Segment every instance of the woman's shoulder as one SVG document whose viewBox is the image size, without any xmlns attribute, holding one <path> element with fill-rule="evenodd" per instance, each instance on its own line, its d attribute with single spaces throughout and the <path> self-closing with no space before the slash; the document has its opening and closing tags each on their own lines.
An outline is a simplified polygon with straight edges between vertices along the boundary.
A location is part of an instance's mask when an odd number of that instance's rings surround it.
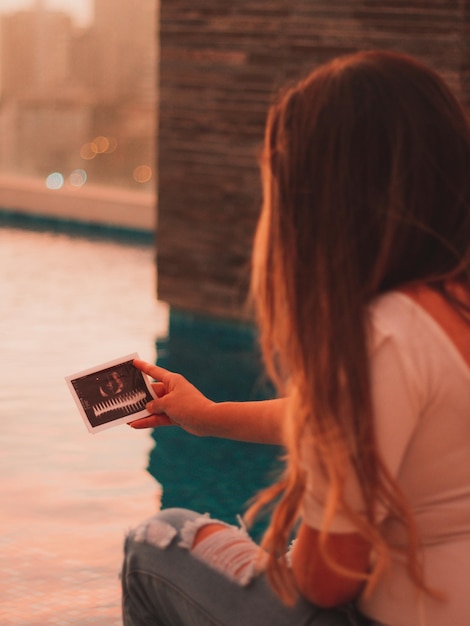
<svg viewBox="0 0 470 626">
<path fill-rule="evenodd" d="M 394 339 L 399 343 L 412 349 L 419 347 L 426 351 L 443 350 L 447 351 L 456 349 L 464 359 L 466 363 L 470 368 L 470 323 L 443 294 L 427 286 L 415 286 L 388 292 L 378 297 L 371 305 L 370 309 L 373 343 L 374 347 L 384 342 L 387 338 Z M 463 302 L 467 301 L 470 305 L 470 297 L 460 290 L 449 290 L 452 294 Z"/>
<path fill-rule="evenodd" d="M 382 294 L 373 300 L 369 308 L 369 318 L 375 344 L 380 343 L 386 339 L 392 337 L 405 337 L 410 334 L 421 328 L 423 323 L 423 316 L 427 315 L 424 309 L 417 304 L 417 302 L 402 290 L 394 290 Z"/>
</svg>

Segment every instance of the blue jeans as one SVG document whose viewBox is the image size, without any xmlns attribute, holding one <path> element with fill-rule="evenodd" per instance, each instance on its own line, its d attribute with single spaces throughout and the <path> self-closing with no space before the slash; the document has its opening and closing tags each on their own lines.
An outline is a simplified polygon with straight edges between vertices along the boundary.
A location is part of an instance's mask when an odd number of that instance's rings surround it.
<svg viewBox="0 0 470 626">
<path fill-rule="evenodd" d="M 255 543 L 240 529 L 227 525 L 226 530 L 215 533 L 192 549 L 194 535 L 198 528 L 215 520 L 184 509 L 166 509 L 132 531 L 126 539 L 122 574 L 124 626 L 374 626 L 369 620 L 361 615 L 351 605 L 327 610 L 321 609 L 300 598 L 294 607 L 285 606 L 271 589 L 264 575 L 254 571 L 252 557 L 257 548 Z"/>
</svg>

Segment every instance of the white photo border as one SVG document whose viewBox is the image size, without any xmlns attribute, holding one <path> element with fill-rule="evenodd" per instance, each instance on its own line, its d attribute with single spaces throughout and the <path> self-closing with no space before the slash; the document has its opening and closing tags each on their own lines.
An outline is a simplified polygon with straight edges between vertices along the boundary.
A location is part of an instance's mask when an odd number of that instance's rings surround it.
<svg viewBox="0 0 470 626">
<path fill-rule="evenodd" d="M 138 353 L 133 353 L 64 377 L 66 383 L 89 433 L 95 433 L 151 415 L 144 406 L 156 396 L 146 375 L 136 368 L 131 362 L 135 359 L 139 359 Z"/>
</svg>

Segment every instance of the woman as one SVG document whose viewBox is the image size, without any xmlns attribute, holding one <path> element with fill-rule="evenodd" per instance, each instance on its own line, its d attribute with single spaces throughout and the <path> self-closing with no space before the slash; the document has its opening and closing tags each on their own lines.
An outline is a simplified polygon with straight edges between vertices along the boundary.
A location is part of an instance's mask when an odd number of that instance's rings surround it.
<svg viewBox="0 0 470 626">
<path fill-rule="evenodd" d="M 257 403 L 212 403 L 180 376 L 139 361 L 136 366 L 156 379 L 157 399 L 147 406 L 152 415 L 131 424 L 135 429 L 174 424 L 194 434 L 285 445 L 287 466 L 280 481 L 259 496 L 248 517 L 272 503 L 271 523 L 259 548 L 242 531 L 188 511 L 167 510 L 137 528 L 127 540 L 123 579 L 125 625 L 152 624 L 270 624 L 382 624 L 388 626 L 468 626 L 470 622 L 470 368 L 470 129 L 463 109 L 441 79 L 418 61 L 396 53 L 369 51 L 333 60 L 287 91 L 268 114 L 262 163 L 264 202 L 254 245 L 252 284 L 266 366 L 279 391 L 279 399 Z"/>
</svg>

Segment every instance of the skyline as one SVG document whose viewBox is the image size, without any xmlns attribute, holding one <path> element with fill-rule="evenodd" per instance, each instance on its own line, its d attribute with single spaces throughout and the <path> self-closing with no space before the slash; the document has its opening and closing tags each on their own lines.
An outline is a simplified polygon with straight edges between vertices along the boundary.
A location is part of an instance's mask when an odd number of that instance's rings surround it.
<svg viewBox="0 0 470 626">
<path fill-rule="evenodd" d="M 83 26 L 89 25 L 93 18 L 94 6 L 94 0 L 41 0 L 41 2 L 47 9 L 64 11 L 70 14 L 78 25 Z M 5 13 L 11 13 L 31 9 L 38 3 L 38 0 L 0 0 L 0 14 Z"/>
<path fill-rule="evenodd" d="M 157 62 L 153 13 L 156 3 L 152 0 L 95 0 L 90 29 L 79 31 L 68 15 L 50 8 L 50 0 L 24 1 L 20 3 L 32 8 L 3 12 L 0 54 L 0 127 L 2 134 L 0 145 L 0 172 L 43 180 L 49 190 L 87 186 L 108 186 L 148 192 L 153 190 L 155 151 L 156 66 Z M 1 0 L 1 10 L 5 10 L 5 0 Z"/>
</svg>

